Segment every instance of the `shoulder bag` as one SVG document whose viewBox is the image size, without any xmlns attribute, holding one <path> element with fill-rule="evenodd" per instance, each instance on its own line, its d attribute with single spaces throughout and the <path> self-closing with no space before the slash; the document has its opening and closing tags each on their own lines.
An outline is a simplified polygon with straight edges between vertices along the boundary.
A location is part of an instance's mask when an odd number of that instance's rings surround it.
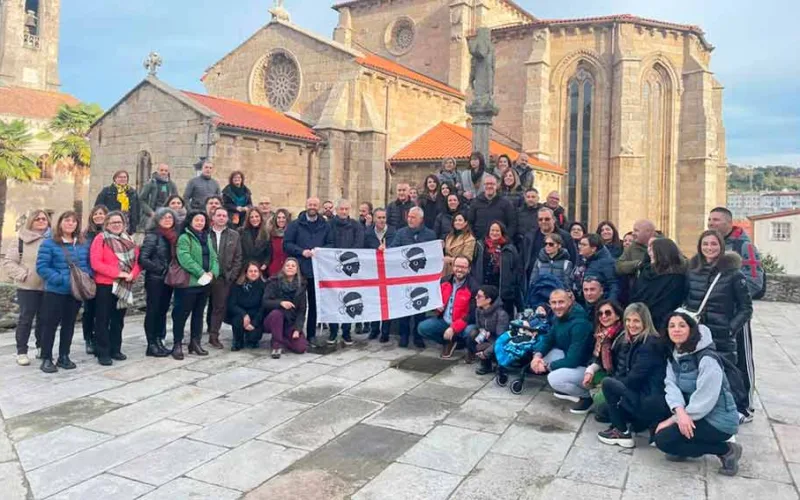
<svg viewBox="0 0 800 500">
<path fill-rule="evenodd" d="M 74 263 L 69 252 L 64 245 L 61 245 L 69 269 L 70 277 L 70 286 L 71 294 L 76 300 L 85 301 L 93 299 L 96 294 L 96 283 L 90 275 L 82 270 L 79 266 Z"/>
</svg>

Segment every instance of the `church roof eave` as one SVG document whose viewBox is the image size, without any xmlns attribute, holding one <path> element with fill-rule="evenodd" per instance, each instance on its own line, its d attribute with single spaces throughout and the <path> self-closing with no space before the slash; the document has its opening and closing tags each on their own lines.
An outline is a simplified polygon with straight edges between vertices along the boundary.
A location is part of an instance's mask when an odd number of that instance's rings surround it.
<svg viewBox="0 0 800 500">
<path fill-rule="evenodd" d="M 521 15 L 532 21 L 536 20 L 535 16 L 534 16 L 514 1 L 512 0 L 498 0 L 503 3 L 504 3 Z M 332 9 L 337 11 L 341 8 L 348 7 L 369 2 L 375 3 L 375 0 L 347 0 L 333 5 Z M 380 1 L 388 1 L 386 0 L 377 0 Z"/>
</svg>

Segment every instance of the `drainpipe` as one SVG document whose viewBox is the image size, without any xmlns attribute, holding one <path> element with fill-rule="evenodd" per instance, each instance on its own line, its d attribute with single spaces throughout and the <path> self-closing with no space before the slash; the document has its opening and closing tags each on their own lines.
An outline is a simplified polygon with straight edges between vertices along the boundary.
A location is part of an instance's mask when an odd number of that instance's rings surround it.
<svg viewBox="0 0 800 500">
<path fill-rule="evenodd" d="M 607 161 L 608 173 L 606 177 L 606 194 L 607 198 L 605 219 L 608 220 L 612 219 L 611 214 L 611 206 L 612 180 L 611 170 L 612 156 L 612 138 L 614 107 L 614 94 L 616 65 L 614 60 L 616 56 L 616 42 L 618 26 L 616 22 L 612 25 L 611 38 L 611 54 L 612 60 L 610 84 L 610 90 L 608 130 Z"/>
<path fill-rule="evenodd" d="M 389 92 L 390 90 L 389 81 L 387 79 L 385 97 L 385 115 L 384 130 L 385 134 L 384 147 L 384 156 L 385 181 L 384 190 L 384 207 L 388 206 L 389 200 L 390 180 L 389 178 L 390 170 L 386 168 L 386 163 L 388 160 L 388 153 L 389 149 L 388 140 L 389 136 L 388 132 L 389 122 L 389 103 L 390 97 Z"/>
</svg>

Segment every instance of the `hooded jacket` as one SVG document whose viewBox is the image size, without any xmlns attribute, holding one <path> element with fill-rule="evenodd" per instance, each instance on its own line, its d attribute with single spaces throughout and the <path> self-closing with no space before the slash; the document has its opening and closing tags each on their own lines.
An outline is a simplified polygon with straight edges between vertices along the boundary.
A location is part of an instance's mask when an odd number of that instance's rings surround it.
<svg viewBox="0 0 800 500">
<path fill-rule="evenodd" d="M 297 218 L 288 225 L 284 235 L 284 250 L 288 256 L 298 259 L 302 275 L 308 280 L 313 279 L 313 270 L 311 259 L 303 256 L 302 254 L 304 250 L 320 247 L 324 247 L 333 248 L 333 242 L 330 227 L 320 213 L 315 221 L 310 221 L 304 211 Z"/>
<path fill-rule="evenodd" d="M 2 262 L 2 266 L 6 274 L 20 289 L 42 291 L 45 283 L 36 271 L 36 261 L 40 245 L 49 237 L 49 230 L 43 234 L 23 227 L 19 230 L 18 237 L 8 247 L 5 257 Z M 22 254 L 18 251 L 22 248 Z"/>
<path fill-rule="evenodd" d="M 189 287 L 199 287 L 198 279 L 206 272 L 203 267 L 203 253 L 200 240 L 187 228 L 178 238 L 176 246 L 176 257 L 179 264 L 190 276 Z M 207 239 L 207 244 L 209 255 L 209 270 L 215 279 L 220 273 L 217 254 L 213 246 L 210 234 Z"/>
<path fill-rule="evenodd" d="M 742 258 L 742 272 L 746 278 L 749 292 L 752 297 L 759 295 L 764 288 L 765 272 L 763 268 L 760 256 L 757 249 L 753 244 L 747 234 L 741 227 L 733 226 L 732 232 L 725 237 L 725 241 L 726 251 L 731 251 L 736 253 Z"/>
<path fill-rule="evenodd" d="M 550 364 L 550 372 L 562 368 L 576 368 L 580 366 L 586 366 L 592 354 L 593 344 L 593 334 L 592 325 L 588 319 L 585 311 L 578 303 L 574 303 L 566 315 L 562 318 L 554 317 L 552 327 L 543 340 L 538 353 L 545 357 L 554 347 L 565 352 L 565 357 Z"/>
<path fill-rule="evenodd" d="M 513 242 L 517 229 L 517 218 L 516 209 L 509 200 L 501 196 L 498 192 L 491 200 L 487 198 L 485 194 L 481 194 L 471 202 L 469 212 L 468 219 L 471 227 L 476 237 L 480 240 L 486 237 L 491 223 L 496 220 L 502 223 L 506 228 L 509 240 Z"/>
<path fill-rule="evenodd" d="M 530 276 L 529 284 L 533 285 L 541 275 L 551 275 L 560 280 L 563 284 L 564 290 L 570 290 L 572 287 L 574 265 L 570 259 L 569 252 L 562 247 L 559 251 L 552 259 L 547 253 L 545 248 L 542 248 L 537 259 Z"/>
<path fill-rule="evenodd" d="M 736 253 L 726 252 L 712 265 L 704 264 L 697 267 L 701 257 L 697 255 L 691 259 L 687 276 L 688 291 L 685 302 L 686 308 L 692 311 L 698 310 L 708 289 L 717 275 L 721 275 L 708 300 L 699 321 L 709 328 L 718 351 L 722 353 L 737 353 L 736 334 L 751 318 L 753 310 L 752 303 L 745 278 L 741 271 L 741 259 Z"/>
<path fill-rule="evenodd" d="M 605 298 L 610 299 L 618 299 L 619 291 L 619 286 L 615 269 L 615 262 L 606 248 L 601 246 L 596 253 L 587 259 L 582 258 L 582 262 L 585 266 L 585 270 L 583 274 L 583 278 L 590 276 L 597 277 L 604 287 L 605 294 Z M 575 282 L 576 287 L 580 286 L 582 290 L 582 279 L 580 283 Z"/>
<path fill-rule="evenodd" d="M 508 313 L 504 310 L 502 301 L 499 297 L 487 309 L 475 308 L 475 325 L 480 329 L 486 330 L 491 333 L 490 341 L 493 342 L 502 334 L 508 330 L 509 326 L 509 318 Z"/>
</svg>

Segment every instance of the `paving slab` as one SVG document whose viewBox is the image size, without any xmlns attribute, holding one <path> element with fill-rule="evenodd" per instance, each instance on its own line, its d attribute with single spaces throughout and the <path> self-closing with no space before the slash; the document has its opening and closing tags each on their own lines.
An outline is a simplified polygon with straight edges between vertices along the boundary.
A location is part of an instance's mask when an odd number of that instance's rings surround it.
<svg viewBox="0 0 800 500">
<path fill-rule="evenodd" d="M 188 473 L 189 477 L 227 488 L 245 491 L 252 489 L 264 482 L 306 454 L 304 451 L 261 441 L 254 440 L 248 442 L 241 446 Z"/>
<path fill-rule="evenodd" d="M 501 435 L 515 419 L 524 404 L 511 401 L 498 400 L 494 401 L 472 398 L 451 413 L 445 421 L 446 424 L 479 431 L 483 431 Z"/>
<path fill-rule="evenodd" d="M 315 360 L 315 362 L 333 366 L 340 367 L 362 358 L 366 357 L 369 351 L 365 349 L 356 347 L 349 347 L 336 350 L 329 354 L 322 356 Z"/>
<path fill-rule="evenodd" d="M 29 493 L 25 483 L 25 475 L 18 462 L 8 462 L 4 463 L 0 463 L 0 492 L 2 492 L 3 498 L 14 499 L 24 499 L 29 498 Z"/>
<path fill-rule="evenodd" d="M 408 394 L 416 397 L 432 399 L 454 404 L 461 404 L 471 397 L 475 391 L 471 389 L 464 389 L 431 382 L 429 378 L 429 380 L 415 387 Z"/>
<path fill-rule="evenodd" d="M 257 488 L 246 494 L 244 500 L 344 500 L 349 499 L 352 493 L 356 491 L 355 487 L 337 475 L 324 470 L 315 470 L 295 469 L 291 466 L 287 471 L 272 478 Z M 302 488 L 297 487 L 302 484 Z"/>
<path fill-rule="evenodd" d="M 592 449 L 573 447 L 564 461 L 558 473 L 558 477 L 604 486 L 622 489 L 628 472 L 628 467 L 631 463 L 632 453 L 625 454 L 620 447 L 606 445 L 606 449 Z M 589 464 L 602 464 L 602 466 L 593 466 Z"/>
<path fill-rule="evenodd" d="M 262 435 L 258 438 L 268 441 L 311 451 L 323 445 L 379 409 L 382 405 L 374 402 L 343 396 L 337 396 L 315 407 L 286 423 L 281 425 Z"/>
<path fill-rule="evenodd" d="M 235 402 L 223 397 L 211 400 L 172 416 L 170 418 L 174 420 L 205 426 L 222 420 L 230 416 L 251 408 L 250 405 Z"/>
<path fill-rule="evenodd" d="M 288 353 L 284 353 L 280 358 L 276 359 L 269 357 L 262 357 L 246 366 L 258 369 L 269 371 L 275 373 L 282 373 L 292 368 L 315 360 L 321 357 L 320 355 L 311 353 L 298 354 Z"/>
<path fill-rule="evenodd" d="M 785 458 L 788 462 L 800 463 L 800 426 L 775 424 L 774 427 L 778 442 Z"/>
<path fill-rule="evenodd" d="M 305 363 L 285 371 L 279 374 L 272 376 L 269 381 L 296 386 L 302 384 L 333 371 L 337 367 L 330 365 L 321 364 L 314 362 L 309 363 Z"/>
<path fill-rule="evenodd" d="M 230 393 L 225 398 L 235 402 L 253 405 L 258 404 L 262 402 L 286 391 L 294 387 L 294 385 L 284 384 L 267 380 Z"/>
<path fill-rule="evenodd" d="M 0 395 L 0 407 L 5 418 L 7 419 L 57 405 L 75 399 L 94 394 L 123 384 L 123 382 L 109 379 L 99 376 L 89 376 L 59 384 L 47 384 L 40 386 L 34 391 L 26 391 Z"/>
<path fill-rule="evenodd" d="M 134 382 L 109 390 L 98 393 L 94 397 L 121 404 L 131 404 L 171 389 L 190 384 L 208 376 L 207 374 L 183 369 L 174 369 L 151 377 Z"/>
<path fill-rule="evenodd" d="M 340 367 L 330 373 L 331 376 L 361 382 L 375 376 L 389 368 L 390 362 L 385 360 L 364 357 Z"/>
<path fill-rule="evenodd" d="M 529 488 L 521 498 L 523 500 L 571 500 L 580 499 L 605 500 L 620 500 L 622 491 L 618 489 L 610 488 L 593 484 L 580 482 L 562 478 L 555 478 L 549 481 L 546 480 L 538 482 Z"/>
<path fill-rule="evenodd" d="M 13 444 L 7 433 L 4 421 L 0 415 L 0 463 L 15 460 L 17 459 L 17 455 L 15 452 Z"/>
<path fill-rule="evenodd" d="M 183 477 L 174 480 L 144 496 L 140 500 L 176 500 L 180 499 L 193 500 L 236 500 L 241 496 L 241 492 L 209 484 L 205 482 L 198 481 L 188 478 Z"/>
<path fill-rule="evenodd" d="M 475 375 L 474 370 L 474 366 L 462 363 L 458 363 L 452 365 L 431 378 L 429 382 L 452 387 L 476 391 L 485 385 L 490 382 L 484 378 Z"/>
<path fill-rule="evenodd" d="M 121 405 L 97 398 L 90 397 L 76 399 L 37 411 L 6 420 L 6 428 L 11 438 L 17 442 L 58 429 L 65 426 L 85 423 L 120 407 Z"/>
<path fill-rule="evenodd" d="M 409 356 L 397 359 L 389 364 L 391 367 L 403 370 L 426 373 L 430 375 L 434 375 L 453 365 L 457 361 L 441 359 L 437 357 L 427 356 L 419 354 L 415 354 L 411 351 Z"/>
<path fill-rule="evenodd" d="M 309 404 L 318 404 L 329 399 L 358 383 L 355 381 L 336 377 L 331 373 L 319 377 L 285 392 L 280 395 L 280 399 L 286 399 Z"/>
<path fill-rule="evenodd" d="M 404 395 L 391 403 L 366 421 L 366 423 L 421 435 L 427 434 L 434 426 L 440 423 L 456 408 L 454 404 L 423 398 Z"/>
<path fill-rule="evenodd" d="M 196 383 L 196 386 L 225 393 L 232 392 L 259 382 L 271 376 L 271 372 L 245 367 L 236 367 L 224 372 L 213 375 Z"/>
<path fill-rule="evenodd" d="M 363 488 L 352 496 L 352 500 L 445 500 L 461 481 L 462 477 L 446 473 L 399 463 L 393 463 Z"/>
<path fill-rule="evenodd" d="M 157 486 L 164 484 L 229 451 L 225 448 L 183 438 L 173 442 L 161 448 L 141 456 L 111 470 L 111 473 L 141 482 Z"/>
<path fill-rule="evenodd" d="M 40 435 L 20 442 L 16 445 L 17 454 L 24 470 L 29 471 L 99 444 L 113 438 L 113 436 L 72 426 L 66 426 L 45 434 Z"/>
<path fill-rule="evenodd" d="M 737 441 L 743 448 L 743 453 L 739 465 L 739 476 L 788 483 L 792 484 L 792 479 L 777 443 L 773 437 L 742 435 L 737 435 Z M 711 472 L 716 472 L 720 466 L 719 458 L 712 456 L 706 456 L 707 470 Z"/>
<path fill-rule="evenodd" d="M 800 497 L 795 486 L 766 480 L 741 477 L 729 477 L 720 475 L 716 473 L 710 473 L 707 477 L 707 488 L 708 500 L 728 500 L 733 498 L 750 499 L 761 498 L 768 494 L 769 500 L 796 500 Z"/>
<path fill-rule="evenodd" d="M 390 368 L 346 391 L 345 394 L 361 398 L 384 403 L 388 403 L 417 386 L 430 376 L 424 373 L 401 370 Z"/>
<path fill-rule="evenodd" d="M 574 438 L 574 434 L 565 432 L 548 432 L 532 427 L 517 424 L 513 424 L 505 432 L 493 447 L 492 452 L 516 457 L 546 461 L 561 462 L 567 454 Z"/>
<path fill-rule="evenodd" d="M 519 423 L 536 428 L 545 432 L 556 432 L 560 431 L 569 432 L 575 432 L 579 430 L 583 424 L 586 416 L 572 414 L 569 410 L 571 406 L 553 397 L 552 393 L 548 391 L 539 391 L 532 400 L 519 414 L 517 419 Z"/>
<path fill-rule="evenodd" d="M 554 475 L 559 467 L 555 464 L 549 464 L 533 460 L 524 459 L 492 453 L 488 453 L 478 464 L 473 471 L 461 484 L 451 498 L 462 500 L 516 499 L 526 492 L 528 488 Z"/>
<path fill-rule="evenodd" d="M 624 493 L 622 497 L 623 500 L 693 500 L 706 498 L 706 483 L 703 475 L 695 475 L 660 469 L 638 464 L 634 461 L 630 465 Z"/>
<path fill-rule="evenodd" d="M 103 376 L 110 379 L 126 382 L 132 382 L 152 377 L 159 374 L 179 368 L 186 368 L 196 360 L 190 358 L 182 362 L 175 361 L 170 358 L 159 358 L 157 359 L 147 359 L 124 365 L 115 365 L 111 368 L 103 372 Z"/>
<path fill-rule="evenodd" d="M 101 474 L 69 489 L 51 497 L 47 500 L 133 500 L 151 491 L 153 487 L 149 485 L 108 474 Z"/>
<path fill-rule="evenodd" d="M 445 425 L 441 425 L 433 429 L 419 442 L 398 459 L 399 462 L 458 475 L 467 475 L 483 457 L 497 440 L 499 436 L 487 433 Z"/>
<path fill-rule="evenodd" d="M 228 351 L 222 352 L 213 349 L 208 352 L 213 352 L 214 356 L 199 358 L 189 356 L 187 359 L 192 362 L 185 367 L 188 369 L 203 372 L 211 375 L 221 373 L 240 366 L 251 365 L 254 361 L 259 359 L 259 357 L 244 351 L 232 352 Z"/>
</svg>

